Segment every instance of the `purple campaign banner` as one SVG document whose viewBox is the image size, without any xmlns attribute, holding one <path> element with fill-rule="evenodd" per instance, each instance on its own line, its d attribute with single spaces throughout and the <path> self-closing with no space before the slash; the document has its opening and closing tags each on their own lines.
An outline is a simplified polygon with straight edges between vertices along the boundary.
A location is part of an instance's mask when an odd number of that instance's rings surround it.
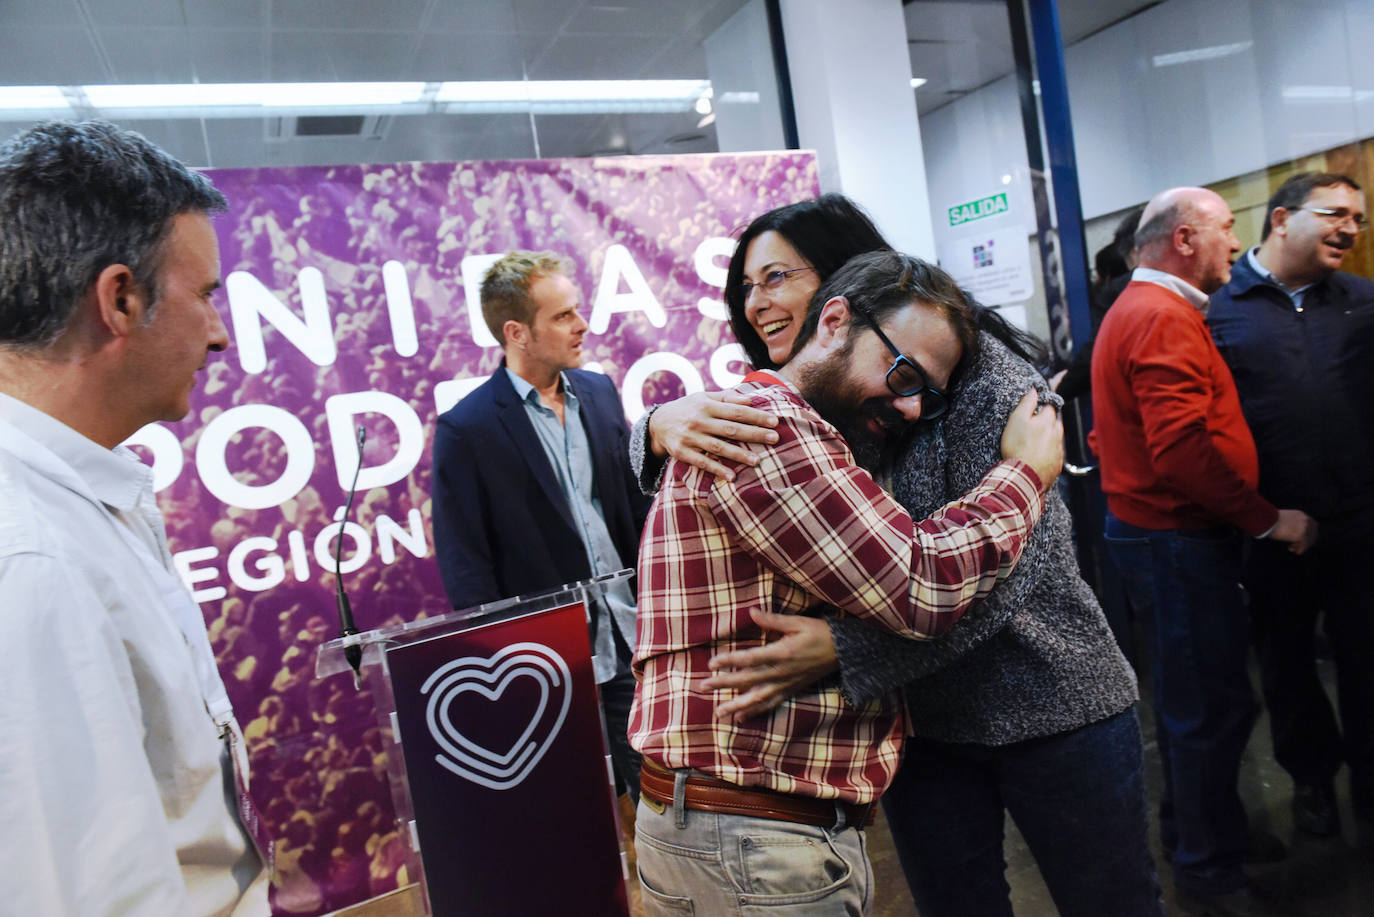
<svg viewBox="0 0 1374 917">
<path fill-rule="evenodd" d="M 647 406 L 695 389 L 731 386 L 746 370 L 724 318 L 721 291 L 735 232 L 756 214 L 819 192 L 813 153 L 778 153 L 209 171 L 229 201 L 229 213 L 216 218 L 226 290 L 217 300 L 233 346 L 211 360 L 184 422 L 146 427 L 130 441 L 151 461 L 176 565 L 202 605 L 218 663 L 252 751 L 252 793 L 276 841 L 278 874 L 273 907 L 281 914 L 320 914 L 409 883 L 387 783 L 385 749 L 370 695 L 355 691 L 349 677 L 314 678 L 315 647 L 338 632 L 333 596 L 333 556 L 348 482 L 359 462 L 354 425 L 367 427 L 353 521 L 343 527 L 343 570 L 360 630 L 398 624 L 448 611 L 435 562 L 430 521 L 431 447 L 435 418 L 494 371 L 501 353 L 480 319 L 476 293 L 486 266 L 511 248 L 550 249 L 571 258 L 591 328 L 583 347 L 590 365 L 618 383 L 631 421 Z"/>
</svg>

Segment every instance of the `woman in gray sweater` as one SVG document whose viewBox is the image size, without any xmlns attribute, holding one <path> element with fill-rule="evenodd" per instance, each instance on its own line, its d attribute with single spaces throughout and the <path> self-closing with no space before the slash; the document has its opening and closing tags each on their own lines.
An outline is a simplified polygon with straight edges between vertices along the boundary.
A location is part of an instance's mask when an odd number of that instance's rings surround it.
<svg viewBox="0 0 1374 917">
<path fill-rule="evenodd" d="M 884 798 L 884 808 L 913 896 L 923 917 L 1012 914 L 1002 852 L 1004 814 L 1009 812 L 1026 838 L 1061 915 L 1160 915 L 1155 867 L 1148 851 L 1136 682 L 1092 593 L 1077 571 L 1067 508 L 1054 490 L 1014 572 L 941 640 L 917 642 L 889 636 L 852 619 L 758 614 L 756 620 L 782 635 L 773 643 L 717 658 L 715 684 L 728 690 L 722 712 L 744 717 L 759 712 L 837 667 L 845 696 L 856 703 L 904 689 L 912 731 L 900 773 Z M 891 464 L 891 491 L 916 519 L 923 518 L 970 490 L 999 458 L 1001 432 L 1014 405 L 1031 383 L 1042 390 L 1042 401 L 1058 403 L 1035 368 L 1003 341 L 1030 357 L 1026 338 L 985 309 L 979 351 L 961 371 L 947 416 L 915 434 Z M 810 202 L 766 214 L 745 230 L 730 269 L 733 282 L 760 225 L 786 238 L 806 260 L 816 265 L 815 238 L 871 238 L 876 231 L 852 202 L 827 194 L 823 209 Z M 707 415 L 719 416 L 719 401 L 705 409 L 668 408 L 656 425 L 679 429 L 657 431 L 686 461 L 695 459 L 682 427 L 708 428 Z M 648 415 L 636 426 L 631 451 L 642 482 L 657 478 L 659 446 Z M 726 292 L 736 333 L 749 328 L 738 303 Z M 758 341 L 744 341 L 753 359 L 773 365 Z M 717 457 L 725 452 L 717 439 L 709 448 Z"/>
</svg>

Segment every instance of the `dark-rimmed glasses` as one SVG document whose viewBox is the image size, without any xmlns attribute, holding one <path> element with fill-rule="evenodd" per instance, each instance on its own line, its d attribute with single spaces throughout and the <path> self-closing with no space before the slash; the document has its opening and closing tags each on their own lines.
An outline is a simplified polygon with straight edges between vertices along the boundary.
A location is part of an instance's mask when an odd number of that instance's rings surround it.
<svg viewBox="0 0 1374 917">
<path fill-rule="evenodd" d="M 915 361 L 899 350 L 882 330 L 869 311 L 850 300 L 849 305 L 854 312 L 863 318 L 894 357 L 893 363 L 884 376 L 889 391 L 899 397 L 921 396 L 921 420 L 932 420 L 941 416 L 949 409 L 949 399 L 945 392 L 930 385 L 924 372 Z"/>
<path fill-rule="evenodd" d="M 1347 220 L 1352 220 L 1358 231 L 1366 231 L 1369 226 L 1369 221 L 1365 214 L 1352 211 L 1346 208 L 1324 208 L 1304 206 L 1297 209 L 1305 210 L 1339 225 L 1343 225 Z"/>
<path fill-rule="evenodd" d="M 770 291 L 775 291 L 780 287 L 794 274 L 806 271 L 814 271 L 815 267 L 801 267 L 787 270 L 774 270 L 767 272 L 762 280 L 757 283 L 741 283 L 737 287 L 741 300 L 747 300 L 751 292 L 756 288 L 760 288 Z"/>
</svg>

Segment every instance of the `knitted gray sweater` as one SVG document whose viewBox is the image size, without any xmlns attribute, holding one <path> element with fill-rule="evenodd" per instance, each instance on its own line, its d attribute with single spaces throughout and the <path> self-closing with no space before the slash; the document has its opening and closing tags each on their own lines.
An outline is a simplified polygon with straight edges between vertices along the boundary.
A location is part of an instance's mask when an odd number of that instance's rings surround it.
<svg viewBox="0 0 1374 917">
<path fill-rule="evenodd" d="M 938 741 L 998 745 L 1064 732 L 1118 714 L 1138 699 L 1135 675 L 1119 650 L 1095 596 L 1079 574 L 1072 540 L 1070 515 L 1056 488 L 1051 488 L 1044 513 L 1013 572 L 941 639 L 916 642 L 887 634 L 854 619 L 832 618 L 831 627 L 839 656 L 844 694 L 856 704 L 905 686 L 913 733 Z M 985 333 L 980 337 L 980 354 L 956 388 L 951 409 L 940 423 L 916 437 L 898 457 L 893 473 L 893 494 L 916 520 L 925 518 L 953 499 L 970 491 L 999 459 L 1004 423 L 1028 386 L 1036 384 L 1044 401 L 1052 397 L 1036 370 Z"/>
</svg>

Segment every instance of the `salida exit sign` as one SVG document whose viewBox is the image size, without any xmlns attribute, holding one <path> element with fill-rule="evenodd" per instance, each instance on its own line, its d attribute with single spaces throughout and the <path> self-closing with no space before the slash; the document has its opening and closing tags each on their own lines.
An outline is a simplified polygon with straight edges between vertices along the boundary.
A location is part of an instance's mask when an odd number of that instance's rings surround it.
<svg viewBox="0 0 1374 917">
<path fill-rule="evenodd" d="M 1007 194 L 1002 192 L 993 195 L 949 208 L 948 213 L 950 226 L 958 226 L 964 223 L 1006 212 L 1009 208 Z"/>
</svg>

